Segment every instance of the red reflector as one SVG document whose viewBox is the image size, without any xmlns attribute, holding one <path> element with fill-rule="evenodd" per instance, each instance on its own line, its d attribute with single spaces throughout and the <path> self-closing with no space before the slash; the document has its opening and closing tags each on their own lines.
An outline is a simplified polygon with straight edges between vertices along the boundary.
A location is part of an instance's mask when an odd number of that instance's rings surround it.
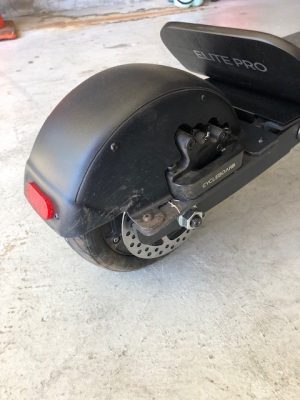
<svg viewBox="0 0 300 400">
<path fill-rule="evenodd" d="M 44 220 L 48 220 L 53 218 L 54 216 L 54 206 L 52 201 L 44 192 L 43 194 L 42 190 L 33 182 L 27 184 L 25 193 L 28 200 L 31 205 L 34 209 Z"/>
</svg>

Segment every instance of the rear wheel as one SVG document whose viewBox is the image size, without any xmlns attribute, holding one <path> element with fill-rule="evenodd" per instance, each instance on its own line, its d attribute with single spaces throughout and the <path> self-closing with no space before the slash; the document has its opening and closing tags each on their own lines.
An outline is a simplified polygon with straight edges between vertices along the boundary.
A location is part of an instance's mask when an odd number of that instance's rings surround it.
<svg viewBox="0 0 300 400">
<path fill-rule="evenodd" d="M 158 259 L 168 254 L 184 243 L 187 238 L 191 235 L 192 231 L 179 226 L 172 233 L 159 238 L 155 237 L 155 241 L 151 242 L 151 239 L 146 242 L 136 229 L 133 223 L 126 213 L 125 213 L 112 221 L 81 236 L 67 239 L 68 245 L 80 255 L 87 260 L 111 270 L 118 271 L 130 271 L 150 265 Z"/>
</svg>

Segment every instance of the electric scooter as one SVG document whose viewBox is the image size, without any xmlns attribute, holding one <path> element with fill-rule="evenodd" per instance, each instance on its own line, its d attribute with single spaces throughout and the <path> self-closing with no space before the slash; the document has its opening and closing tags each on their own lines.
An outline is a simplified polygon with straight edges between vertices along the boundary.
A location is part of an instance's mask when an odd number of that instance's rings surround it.
<svg viewBox="0 0 300 400">
<path fill-rule="evenodd" d="M 185 71 L 165 66 L 148 64 L 127 64 L 108 69 L 89 78 L 69 93 L 57 106 L 46 120 L 37 137 L 25 168 L 25 195 L 32 207 L 47 224 L 66 240 L 75 251 L 89 261 L 115 271 L 129 271 L 151 264 L 181 246 L 201 225 L 206 212 L 233 194 L 284 156 L 300 141 L 300 32 L 283 39 L 269 34 L 245 30 L 185 23 L 171 22 L 162 27 L 161 37 L 164 44 L 187 70 L 209 77 L 205 79 Z"/>
</svg>

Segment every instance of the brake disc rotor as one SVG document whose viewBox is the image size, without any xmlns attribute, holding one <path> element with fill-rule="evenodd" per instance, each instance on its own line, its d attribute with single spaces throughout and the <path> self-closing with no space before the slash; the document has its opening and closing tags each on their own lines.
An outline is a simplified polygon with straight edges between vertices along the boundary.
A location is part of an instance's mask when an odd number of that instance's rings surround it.
<svg viewBox="0 0 300 400">
<path fill-rule="evenodd" d="M 125 212 L 123 215 L 121 232 L 123 241 L 125 246 L 130 253 L 135 256 L 139 258 L 148 259 L 161 257 L 171 252 L 184 243 L 189 236 L 193 233 L 193 230 L 185 230 L 173 238 L 166 236 L 162 237 L 155 245 L 146 244 L 141 242 L 130 218 L 129 218 Z"/>
</svg>

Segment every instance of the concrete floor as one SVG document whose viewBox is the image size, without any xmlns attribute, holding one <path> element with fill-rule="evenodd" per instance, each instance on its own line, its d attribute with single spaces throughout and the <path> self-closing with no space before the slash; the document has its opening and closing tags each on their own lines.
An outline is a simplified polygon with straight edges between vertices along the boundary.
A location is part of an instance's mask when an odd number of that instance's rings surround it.
<svg viewBox="0 0 300 400">
<path fill-rule="evenodd" d="M 300 398 L 299 278 L 300 256 L 300 187 L 299 183 L 300 147 L 296 148 L 284 159 L 238 193 L 208 213 L 204 226 L 189 242 L 168 257 L 147 269 L 127 274 L 113 273 L 90 264 L 80 258 L 34 214 L 24 200 L 22 186 L 24 165 L 41 124 L 59 100 L 73 87 L 96 72 L 119 63 L 136 62 L 150 62 L 179 66 L 159 41 L 159 30 L 167 20 L 176 20 L 237 26 L 268 31 L 280 35 L 287 35 L 299 29 L 300 4 L 298 0 L 281 2 L 269 0 L 222 0 L 198 11 L 125 23 L 35 30 L 33 23 L 18 41 L 0 43 L 0 85 L 1 89 L 0 126 L 0 215 L 1 233 L 0 258 L 0 400 L 78 399 L 201 400 L 245 399 L 296 400 Z"/>
</svg>

